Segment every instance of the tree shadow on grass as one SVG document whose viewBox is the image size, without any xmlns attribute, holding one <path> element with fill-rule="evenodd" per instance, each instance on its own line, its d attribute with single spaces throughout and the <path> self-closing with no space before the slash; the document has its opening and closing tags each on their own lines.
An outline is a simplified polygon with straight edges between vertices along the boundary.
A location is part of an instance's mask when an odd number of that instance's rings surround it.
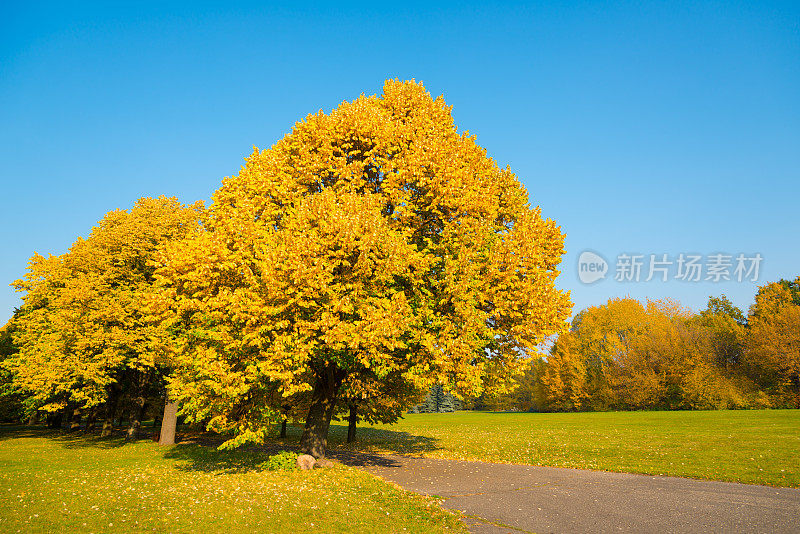
<svg viewBox="0 0 800 534">
<path fill-rule="evenodd" d="M 223 474 L 262 471 L 266 469 L 264 465 L 271 456 L 283 450 L 291 450 L 291 447 L 273 445 L 269 444 L 258 446 L 245 446 L 232 450 L 219 450 L 210 442 L 195 443 L 181 443 L 171 447 L 164 452 L 164 458 L 177 461 L 176 468 L 183 471 L 194 471 Z"/>
<path fill-rule="evenodd" d="M 16 425 L 0 425 L 0 441 L 15 439 L 25 438 L 48 437 L 52 434 L 58 433 L 58 431 L 50 430 L 43 427 L 36 427 Z"/>
<path fill-rule="evenodd" d="M 232 450 L 218 450 L 218 446 L 225 441 L 225 437 L 209 433 L 198 434 L 190 438 L 191 442 L 180 443 L 165 451 L 164 457 L 178 461 L 177 468 L 181 470 L 215 473 L 238 473 L 264 470 L 269 457 L 281 451 L 288 451 L 299 453 L 299 439 L 302 432 L 302 426 L 289 426 L 286 439 L 274 438 L 262 445 L 248 445 Z M 333 424 L 330 428 L 327 453 L 327 457 L 349 466 L 359 467 L 368 466 L 398 467 L 401 465 L 396 459 L 384 454 L 396 455 L 419 456 L 438 448 L 435 439 L 423 436 L 417 436 L 404 432 L 367 428 L 359 428 L 356 442 L 346 444 L 347 426 Z M 182 440 L 189 441 L 185 435 Z"/>
<path fill-rule="evenodd" d="M 99 432 L 96 434 L 90 432 L 78 431 L 60 431 L 49 438 L 60 443 L 64 448 L 71 449 L 91 448 L 108 449 L 117 449 L 136 441 L 127 440 L 121 435 L 115 435 L 104 437 L 100 437 Z"/>
<path fill-rule="evenodd" d="M 357 429 L 356 441 L 352 443 L 346 443 L 347 425 L 335 425 L 331 424 L 328 443 L 333 448 L 345 450 L 349 452 L 379 452 L 405 456 L 423 456 L 427 453 L 440 449 L 437 438 L 426 436 L 415 435 L 407 432 L 373 428 L 369 427 Z"/>
<path fill-rule="evenodd" d="M 272 455 L 285 451 L 300 453 L 298 444 L 273 444 L 269 443 L 259 446 L 246 446 L 232 450 L 220 450 L 208 444 L 193 443 L 177 444 L 164 453 L 164 458 L 178 461 L 177 469 L 185 471 L 196 471 L 221 474 L 255 472 L 267 470 L 266 463 Z M 389 457 L 364 452 L 329 449 L 326 454 L 328 458 L 339 462 L 345 465 L 359 467 L 377 465 L 387 467 L 400 466 L 397 461 Z"/>
<path fill-rule="evenodd" d="M 57 442 L 66 448 L 85 448 L 90 447 L 107 449 L 118 448 L 136 441 L 148 441 L 152 438 L 150 434 L 142 433 L 140 440 L 126 441 L 124 431 L 117 429 L 114 435 L 101 438 L 99 429 L 94 431 L 57 429 L 51 429 L 41 425 L 33 426 L 20 426 L 0 425 L 0 441 L 24 438 L 39 438 L 52 440 Z"/>
<path fill-rule="evenodd" d="M 415 435 L 408 432 L 359 426 L 356 435 L 356 441 L 352 443 L 346 443 L 348 426 L 344 424 L 338 424 L 334 422 L 329 426 L 328 443 L 328 451 L 339 451 L 369 453 L 381 453 L 405 456 L 423 456 L 427 453 L 441 449 L 438 439 L 426 436 Z M 279 446 L 288 450 L 293 450 L 298 446 L 303 429 L 303 424 L 288 425 L 286 439 L 273 437 L 268 444 Z M 219 439 L 217 445 L 224 440 Z"/>
<path fill-rule="evenodd" d="M 217 434 L 201 432 L 179 432 L 179 444 L 164 448 L 164 458 L 178 461 L 176 467 L 181 470 L 215 473 L 236 473 L 260 471 L 265 469 L 264 463 L 273 455 L 284 450 L 299 453 L 299 438 L 302 432 L 302 426 L 289 426 L 288 438 L 275 438 L 262 445 L 248 445 L 232 450 L 220 450 L 216 448 L 228 438 Z M 348 466 L 373 466 L 396 467 L 400 465 L 396 460 L 386 455 L 419 456 L 438 449 L 436 439 L 403 432 L 370 428 L 359 428 L 355 443 L 346 443 L 347 425 L 332 424 L 330 428 L 327 456 Z M 56 441 L 66 448 L 96 448 L 109 449 L 120 448 L 132 442 L 125 440 L 123 432 L 110 437 L 79 431 L 54 430 L 43 427 L 9 426 L 0 426 L 0 441 L 17 438 L 42 438 Z M 145 433 L 140 441 L 149 441 L 150 437 Z"/>
</svg>

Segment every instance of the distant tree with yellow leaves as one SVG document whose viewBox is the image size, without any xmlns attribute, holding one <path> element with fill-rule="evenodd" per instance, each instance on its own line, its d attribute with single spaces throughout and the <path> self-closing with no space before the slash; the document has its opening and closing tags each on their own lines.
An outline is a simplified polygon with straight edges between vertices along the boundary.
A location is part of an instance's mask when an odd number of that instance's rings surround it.
<svg viewBox="0 0 800 534">
<path fill-rule="evenodd" d="M 632 409 L 721 408 L 741 406 L 745 402 L 742 394 L 724 370 L 728 359 L 735 365 L 738 334 L 742 328 L 728 299 L 712 299 L 708 313 L 698 317 L 672 299 L 639 301 L 631 298 L 612 298 L 604 305 L 587 308 L 575 317 L 571 332 L 558 340 L 541 375 L 541 380 L 548 394 L 550 409 L 576 409 L 580 406 L 593 409 Z M 581 386 L 579 390 L 567 388 L 568 379 Z M 575 403 L 576 391 L 581 391 L 581 404 Z"/>
<path fill-rule="evenodd" d="M 567 293 L 554 287 L 565 238 L 557 224 L 530 206 L 527 193 L 510 170 L 499 168 L 469 134 L 457 132 L 448 106 L 415 82 L 387 81 L 381 96 L 363 96 L 328 113 L 318 112 L 297 123 L 291 133 L 266 150 L 255 150 L 237 176 L 228 178 L 214 195 L 204 233 L 171 248 L 160 278 L 173 303 L 175 329 L 185 333 L 170 386 L 188 417 L 208 421 L 209 428 L 234 433 L 227 446 L 265 439 L 270 423 L 280 419 L 280 404 L 305 391 L 310 395 L 301 449 L 315 456 L 324 456 L 329 426 L 345 383 L 356 375 L 380 381 L 396 376 L 422 392 L 437 383 L 460 395 L 477 395 L 487 388 L 502 391 L 543 337 L 562 331 L 572 307 Z"/>
<path fill-rule="evenodd" d="M 579 411 L 584 408 L 589 398 L 586 363 L 583 357 L 575 351 L 575 342 L 573 333 L 564 333 L 555 343 L 546 357 L 546 364 L 543 371 L 539 376 L 542 386 L 545 404 L 549 410 L 558 411 Z"/>
<path fill-rule="evenodd" d="M 603 410 L 620 406 L 626 368 L 631 370 L 632 347 L 645 334 L 647 327 L 647 313 L 642 303 L 632 298 L 611 298 L 606 304 L 590 307 L 576 314 L 570 330 L 570 355 L 580 355 L 586 371 L 585 387 L 588 397 L 584 405 L 595 410 Z"/>
<path fill-rule="evenodd" d="M 749 313 L 745 355 L 746 363 L 755 379 L 766 392 L 777 397 L 777 404 L 790 407 L 800 407 L 800 276 L 793 281 L 782 280 L 760 287 Z"/>
<path fill-rule="evenodd" d="M 37 254 L 31 258 L 25 278 L 14 283 L 17 290 L 24 293 L 22 311 L 13 318 L 13 336 L 18 351 L 6 360 L 4 365 L 13 375 L 14 384 L 26 392 L 31 409 L 54 412 L 69 406 L 97 414 L 100 407 L 105 407 L 104 433 L 108 433 L 120 401 L 127 400 L 129 405 L 130 437 L 135 436 L 148 401 L 163 388 L 163 375 L 171 366 L 167 349 L 169 333 L 151 320 L 147 305 L 157 290 L 154 284 L 156 251 L 170 240 L 182 238 L 198 229 L 199 206 L 184 206 L 173 198 L 142 198 L 129 210 L 116 210 L 108 213 L 85 239 L 78 239 L 65 254 L 47 257 Z"/>
</svg>

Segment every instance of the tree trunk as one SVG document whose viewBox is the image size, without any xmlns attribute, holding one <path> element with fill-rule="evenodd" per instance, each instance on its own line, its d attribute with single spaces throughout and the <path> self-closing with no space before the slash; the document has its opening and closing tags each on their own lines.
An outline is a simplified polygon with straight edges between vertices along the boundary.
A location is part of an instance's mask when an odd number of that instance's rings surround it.
<svg viewBox="0 0 800 534">
<path fill-rule="evenodd" d="M 113 432 L 113 416 L 105 419 L 101 432 L 101 437 L 106 437 L 110 436 Z"/>
<path fill-rule="evenodd" d="M 125 440 L 136 440 L 139 438 L 139 434 L 141 426 L 141 422 L 139 418 L 131 412 L 130 421 L 128 427 Z"/>
<path fill-rule="evenodd" d="M 80 429 L 80 426 L 82 417 L 80 409 L 77 408 L 73 410 L 72 415 L 70 420 L 69 431 L 76 431 Z"/>
<path fill-rule="evenodd" d="M 327 444 L 327 437 L 331 419 L 334 413 L 338 393 L 346 373 L 334 365 L 330 365 L 319 373 L 312 393 L 310 406 L 305 426 L 300 442 L 300 448 L 302 453 L 311 455 L 316 458 L 324 458 Z"/>
<path fill-rule="evenodd" d="M 281 426 L 280 434 L 279 438 L 286 438 L 287 436 L 287 420 L 283 419 Z"/>
<path fill-rule="evenodd" d="M 107 437 L 113 434 L 114 420 L 121 395 L 121 389 L 119 385 L 115 383 L 111 388 L 106 405 L 105 419 L 103 425 L 101 433 L 101 437 Z"/>
<path fill-rule="evenodd" d="M 126 439 L 129 440 L 138 440 L 141 427 L 141 420 L 142 420 L 147 407 L 144 397 L 139 397 L 134 400 L 130 410 L 130 421 Z"/>
<path fill-rule="evenodd" d="M 177 422 L 177 404 L 170 401 L 169 397 L 167 396 L 164 409 L 162 422 L 160 432 L 159 445 L 173 445 L 175 442 L 175 438 Z"/>
<path fill-rule="evenodd" d="M 47 417 L 47 424 L 48 428 L 53 429 L 57 429 L 61 427 L 63 416 L 63 412 L 56 412 L 50 413 Z"/>
<path fill-rule="evenodd" d="M 349 404 L 348 430 L 347 439 L 347 443 L 351 443 L 355 441 L 356 434 L 357 418 L 357 404 Z"/>
<path fill-rule="evenodd" d="M 71 425 L 72 421 L 72 417 L 74 412 L 68 405 L 63 409 L 61 422 L 60 426 L 69 429 Z"/>
<path fill-rule="evenodd" d="M 88 432 L 92 431 L 95 429 L 97 418 L 97 407 L 92 407 L 87 415 L 87 419 L 85 431 Z"/>
<path fill-rule="evenodd" d="M 38 410 L 35 410 L 29 417 L 27 422 L 27 426 L 33 426 L 37 424 L 39 419 L 39 415 Z"/>
</svg>

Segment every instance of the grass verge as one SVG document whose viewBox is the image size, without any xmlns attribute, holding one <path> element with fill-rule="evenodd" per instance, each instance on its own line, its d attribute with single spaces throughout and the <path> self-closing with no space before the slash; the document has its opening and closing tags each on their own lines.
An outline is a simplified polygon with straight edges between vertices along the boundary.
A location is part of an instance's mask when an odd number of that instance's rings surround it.
<svg viewBox="0 0 800 534">
<path fill-rule="evenodd" d="M 434 499 L 419 496 L 383 482 L 361 471 L 340 465 L 309 471 L 262 471 L 270 452 L 253 450 L 222 452 L 206 446 L 190 444 L 164 448 L 148 441 L 127 444 L 119 439 L 105 440 L 42 430 L 2 428 L 0 432 L 0 531 L 5 532 L 299 532 L 467 532 L 461 520 L 440 508 Z"/>
<path fill-rule="evenodd" d="M 346 427 L 338 424 L 332 427 L 330 442 L 332 446 L 372 452 L 415 454 L 432 457 L 489 461 L 675 476 L 791 487 L 800 487 L 800 410 L 748 410 L 744 411 L 701 411 L 562 413 L 554 414 L 467 412 L 408 415 L 397 424 L 359 428 L 356 444 L 345 444 Z"/>
</svg>

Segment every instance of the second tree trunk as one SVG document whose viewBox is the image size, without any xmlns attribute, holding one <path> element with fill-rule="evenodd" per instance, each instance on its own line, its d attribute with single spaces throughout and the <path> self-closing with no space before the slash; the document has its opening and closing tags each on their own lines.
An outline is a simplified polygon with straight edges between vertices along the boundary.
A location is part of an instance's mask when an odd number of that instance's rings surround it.
<svg viewBox="0 0 800 534">
<path fill-rule="evenodd" d="M 168 398 L 167 397 L 165 404 L 159 439 L 159 445 L 173 445 L 175 442 L 175 437 L 177 422 L 177 405 Z"/>
<path fill-rule="evenodd" d="M 348 428 L 347 441 L 349 443 L 354 442 L 356 437 L 357 417 L 357 405 L 353 404 L 349 404 Z"/>
<path fill-rule="evenodd" d="M 311 397 L 311 402 L 305 426 L 300 442 L 300 446 L 302 453 L 318 458 L 324 457 L 327 444 L 327 437 L 331 419 L 334 413 L 339 390 L 346 373 L 334 365 L 329 365 L 318 374 Z"/>
</svg>

